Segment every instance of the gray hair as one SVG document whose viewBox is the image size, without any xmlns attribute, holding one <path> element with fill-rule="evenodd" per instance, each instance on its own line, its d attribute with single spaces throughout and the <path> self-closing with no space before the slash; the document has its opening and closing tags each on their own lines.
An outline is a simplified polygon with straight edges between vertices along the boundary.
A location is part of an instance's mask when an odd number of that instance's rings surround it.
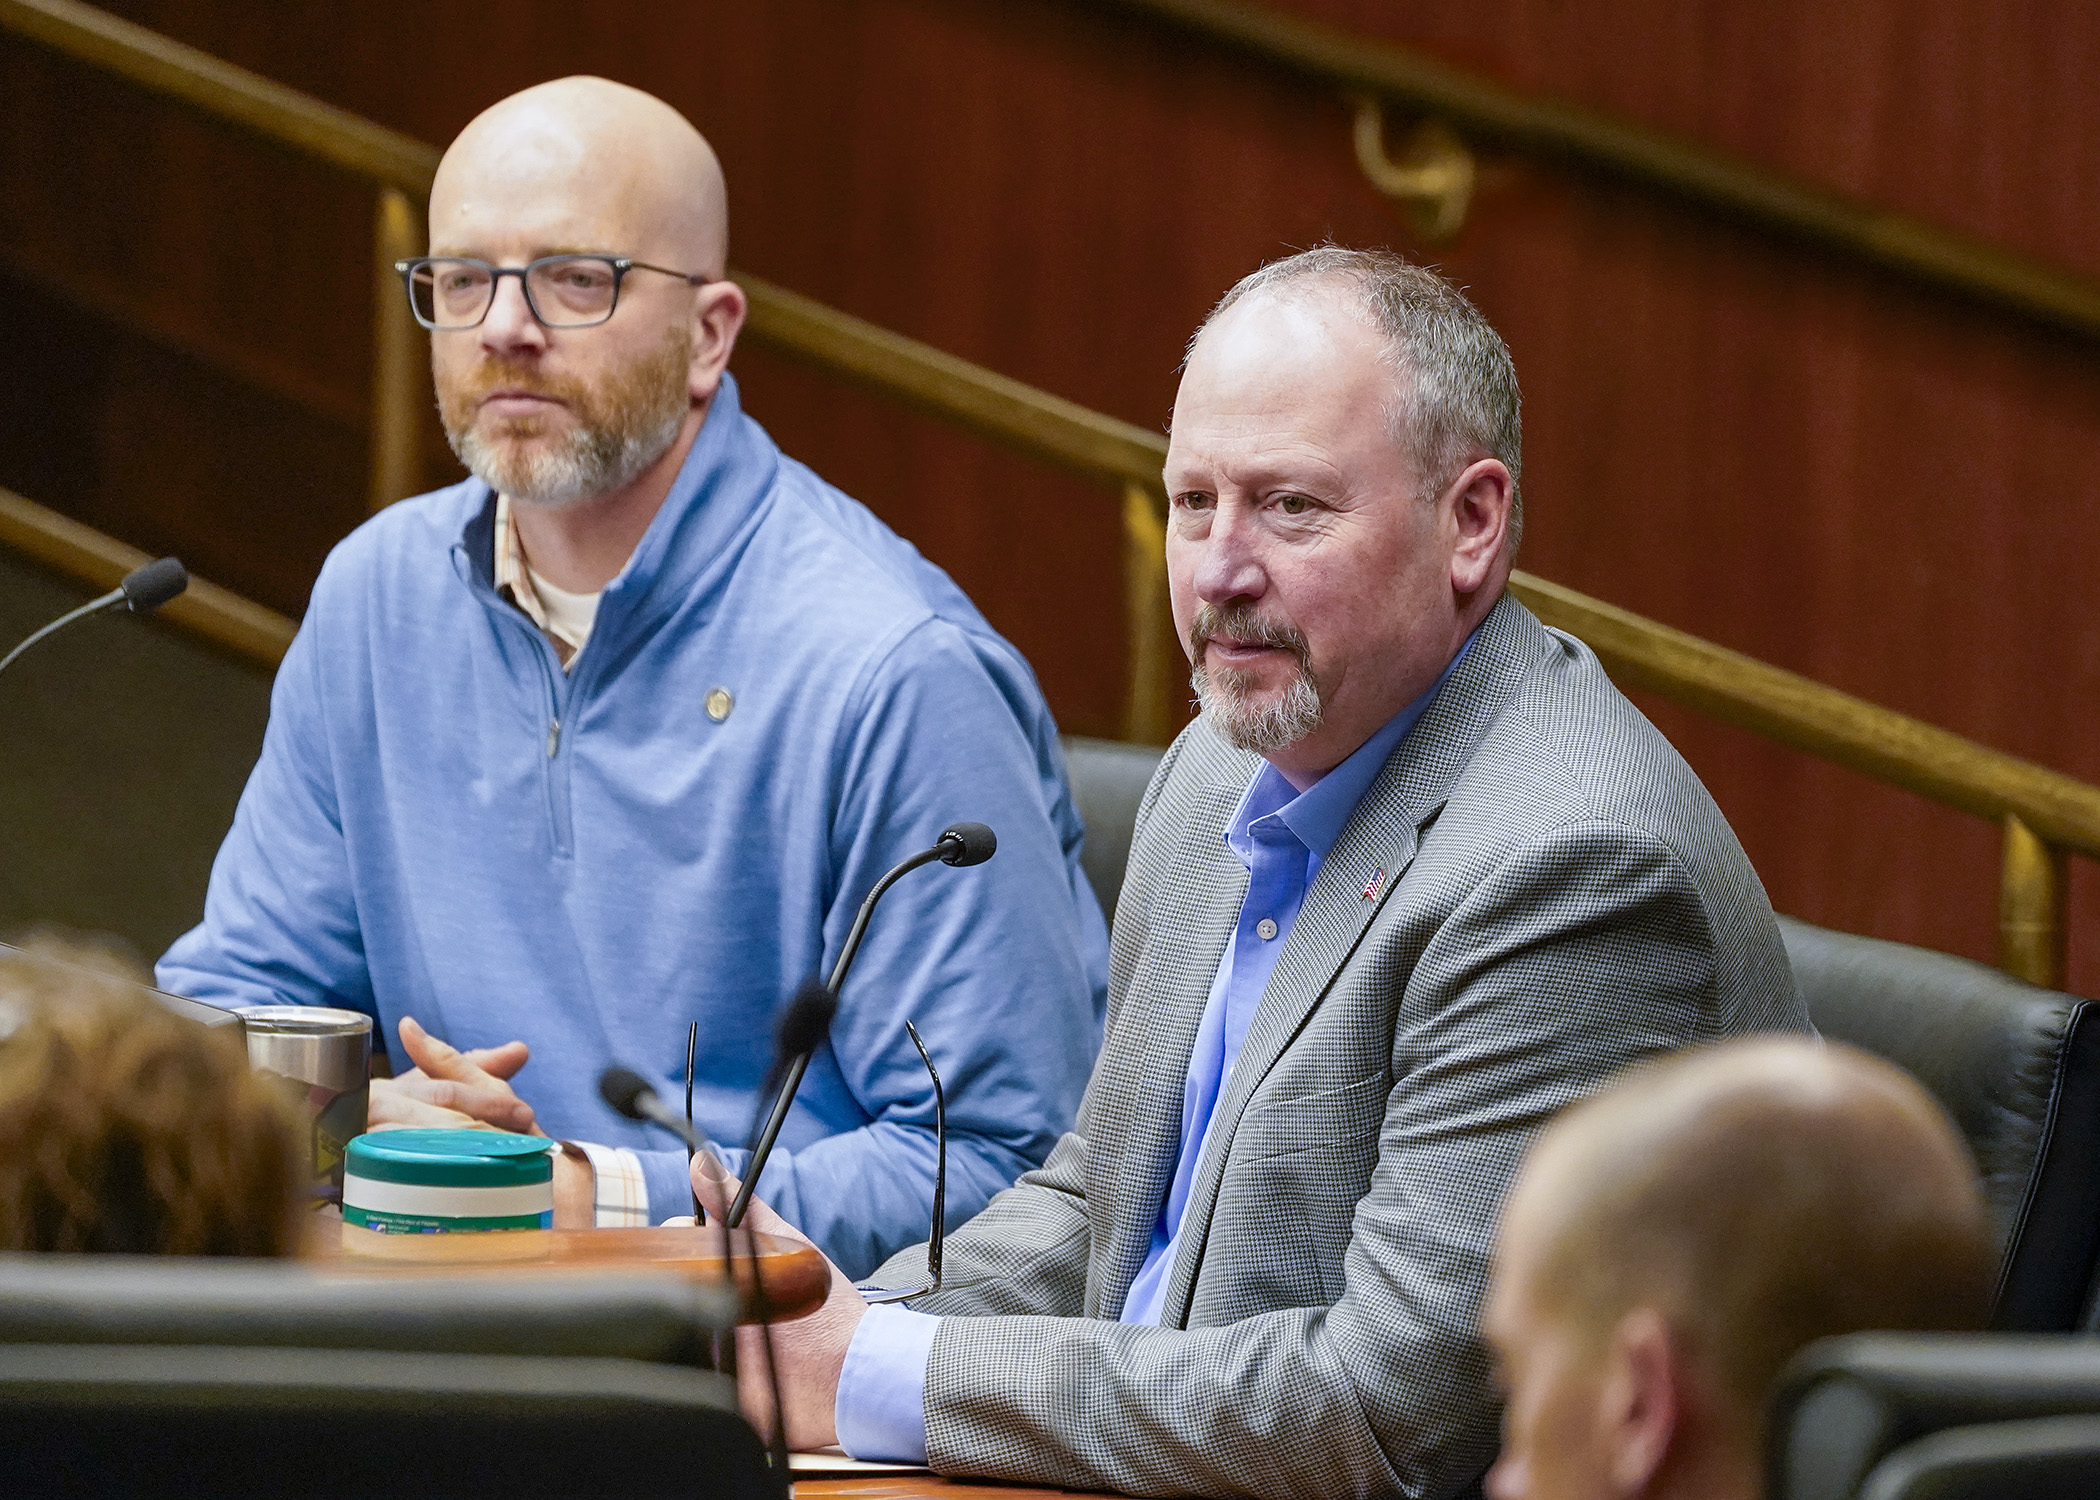
<svg viewBox="0 0 2100 1500">
<path fill-rule="evenodd" d="M 1521 540 L 1521 395 L 1511 356 L 1504 341 L 1460 290 L 1433 270 L 1412 264 L 1392 252 L 1321 245 L 1267 264 L 1240 280 L 1219 301 L 1190 340 L 1190 348 L 1222 313 L 1250 295 L 1302 288 L 1309 282 L 1339 282 L 1354 292 L 1373 327 L 1383 335 L 1396 376 L 1402 376 L 1387 414 L 1393 438 L 1407 455 L 1427 496 L 1436 497 L 1482 452 L 1501 461 L 1511 475 L 1511 508 L 1505 552 L 1514 555 Z"/>
</svg>

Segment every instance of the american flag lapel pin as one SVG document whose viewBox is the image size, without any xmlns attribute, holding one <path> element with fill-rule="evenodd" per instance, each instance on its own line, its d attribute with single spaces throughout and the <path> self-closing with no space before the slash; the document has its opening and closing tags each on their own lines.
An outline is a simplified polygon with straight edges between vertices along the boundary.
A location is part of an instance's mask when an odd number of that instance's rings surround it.
<svg viewBox="0 0 2100 1500">
<path fill-rule="evenodd" d="M 1374 899 L 1381 887 L 1385 878 L 1385 871 L 1381 867 L 1376 869 L 1364 888 L 1362 894 L 1362 900 L 1367 901 Z"/>
</svg>

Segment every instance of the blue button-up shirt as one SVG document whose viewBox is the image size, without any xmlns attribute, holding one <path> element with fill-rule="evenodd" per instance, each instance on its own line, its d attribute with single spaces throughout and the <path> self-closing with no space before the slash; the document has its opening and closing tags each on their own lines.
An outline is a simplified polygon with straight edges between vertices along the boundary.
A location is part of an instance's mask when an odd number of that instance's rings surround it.
<svg viewBox="0 0 2100 1500">
<path fill-rule="evenodd" d="M 1390 756 L 1466 654 L 1463 646 L 1430 689 L 1395 715 L 1348 758 L 1300 793 L 1269 763 L 1258 770 L 1226 827 L 1225 844 L 1248 871 L 1249 883 L 1237 921 L 1211 985 L 1185 1077 L 1180 1153 L 1170 1189 L 1154 1226 L 1150 1249 L 1125 1298 L 1121 1322 L 1157 1325 L 1178 1252 L 1183 1217 L 1217 1102 L 1236 1062 L 1271 974 L 1322 862 Z M 841 1446 L 855 1458 L 921 1463 L 925 1461 L 924 1388 L 927 1359 L 941 1318 L 891 1305 L 870 1307 L 849 1347 L 838 1390 L 834 1417 Z"/>
</svg>

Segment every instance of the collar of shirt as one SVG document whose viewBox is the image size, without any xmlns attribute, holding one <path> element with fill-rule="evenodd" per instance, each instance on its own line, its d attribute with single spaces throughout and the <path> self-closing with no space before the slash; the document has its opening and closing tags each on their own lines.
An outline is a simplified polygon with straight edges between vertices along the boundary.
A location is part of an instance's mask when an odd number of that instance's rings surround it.
<svg viewBox="0 0 2100 1500">
<path fill-rule="evenodd" d="M 1255 860 L 1257 842 L 1272 842 L 1286 833 L 1308 851 L 1304 881 L 1309 886 L 1324 858 L 1398 744 L 1424 712 L 1471 648 L 1471 635 L 1436 680 L 1421 696 L 1404 707 L 1353 753 L 1301 794 L 1266 760 L 1259 768 L 1228 824 L 1225 841 L 1237 859 L 1250 870 Z"/>
<path fill-rule="evenodd" d="M 497 591 L 523 612 L 552 641 L 565 671 L 570 668 L 588 640 L 599 594 L 579 595 L 553 589 L 534 574 L 525 558 L 517 531 L 515 513 L 507 495 L 497 492 L 494 522 L 493 581 Z M 558 595 L 557 607 L 550 608 L 546 594 Z"/>
</svg>

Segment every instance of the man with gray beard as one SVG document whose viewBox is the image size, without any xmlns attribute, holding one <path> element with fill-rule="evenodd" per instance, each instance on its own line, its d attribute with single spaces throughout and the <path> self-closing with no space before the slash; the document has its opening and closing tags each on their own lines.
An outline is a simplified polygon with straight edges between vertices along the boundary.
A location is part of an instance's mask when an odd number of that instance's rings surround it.
<svg viewBox="0 0 2100 1500">
<path fill-rule="evenodd" d="M 1047 1160 L 947 1242 L 943 1283 L 912 1306 L 867 1305 L 843 1279 L 815 1314 L 775 1330 L 791 1441 L 999 1479 L 1141 1495 L 1448 1496 L 1473 1488 L 1495 1453 L 1496 1411 L 1477 1323 L 1499 1202 L 1535 1129 L 1633 1060 L 1740 1032 L 1805 1029 L 1805 1015 L 1765 894 L 1726 823 L 1690 770 L 1576 641 L 1545 628 L 1505 591 L 1518 534 L 1519 388 L 1503 341 L 1452 286 L 1394 256 L 1324 247 L 1256 271 L 1228 294 L 1190 346 L 1166 461 L 1168 573 L 1204 713 L 1171 747 L 1143 800 L 1114 931 L 1108 1028 L 1078 1121 Z M 903 1253 L 871 1278 L 886 1288 L 926 1285 L 924 1248 Z"/>
<path fill-rule="evenodd" d="M 913 1019 L 950 1084 L 947 1209 L 964 1217 L 1044 1155 L 1071 1118 L 1096 1041 L 1106 977 L 1106 929 L 1078 862 L 1080 834 L 1053 725 L 1028 667 L 940 571 L 859 506 L 780 453 L 740 406 L 728 363 L 746 303 L 726 273 L 726 198 L 716 157 L 693 127 L 657 99 L 605 80 L 572 77 L 525 91 L 478 116 L 445 154 L 431 193 L 431 252 L 397 268 L 431 348 L 441 416 L 470 481 L 390 508 L 335 549 L 277 681 L 265 747 L 214 871 L 203 922 L 162 959 L 165 988 L 217 1002 L 340 1005 L 373 1015 L 400 1071 L 372 1088 L 371 1126 L 485 1126 L 558 1135 L 556 1224 L 641 1224 L 691 1210 L 685 1159 L 600 1100 L 595 1080 L 617 1062 L 673 1095 L 698 1026 L 694 1121 L 718 1142 L 747 1138 L 784 998 L 835 962 L 859 903 L 882 872 L 965 818 L 996 828 L 997 859 L 900 884 L 872 928 L 759 1185 L 838 1262 L 863 1270 L 925 1235 L 935 1197 L 935 1098 L 904 1021 Z"/>
</svg>

